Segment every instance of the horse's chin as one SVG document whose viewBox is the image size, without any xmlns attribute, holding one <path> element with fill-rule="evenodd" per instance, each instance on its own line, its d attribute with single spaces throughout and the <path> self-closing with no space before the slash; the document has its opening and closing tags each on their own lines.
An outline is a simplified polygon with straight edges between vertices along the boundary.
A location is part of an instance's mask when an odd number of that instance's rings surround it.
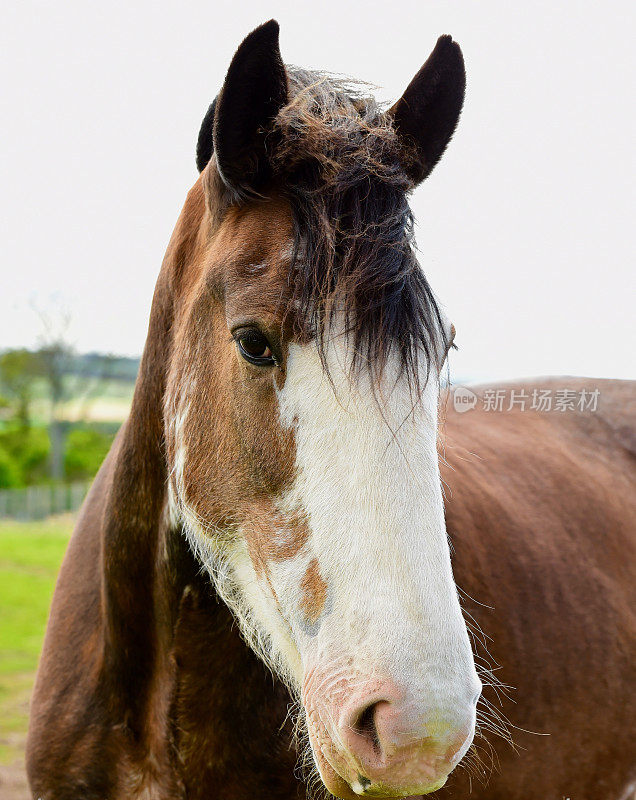
<svg viewBox="0 0 636 800">
<path fill-rule="evenodd" d="M 325 758 L 319 748 L 312 748 L 320 776 L 325 786 L 330 793 L 341 800 L 359 800 L 360 795 L 354 793 L 349 785 L 333 768 Z"/>
<path fill-rule="evenodd" d="M 446 782 L 446 777 L 424 794 L 410 795 L 407 796 L 403 795 L 375 794 L 369 793 L 359 794 L 353 791 L 348 782 L 341 777 L 328 762 L 318 747 L 313 750 L 320 776 L 325 786 L 330 793 L 340 800 L 360 800 L 360 798 L 385 798 L 385 800 L 424 800 L 425 794 L 427 795 L 441 788 Z"/>
</svg>

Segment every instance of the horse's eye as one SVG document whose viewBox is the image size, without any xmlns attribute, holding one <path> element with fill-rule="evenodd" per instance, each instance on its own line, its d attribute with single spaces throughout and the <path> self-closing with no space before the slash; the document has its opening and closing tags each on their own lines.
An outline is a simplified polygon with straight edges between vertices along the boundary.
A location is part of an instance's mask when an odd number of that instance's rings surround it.
<svg viewBox="0 0 636 800">
<path fill-rule="evenodd" d="M 275 365 L 276 362 L 269 343 L 266 337 L 259 331 L 254 329 L 236 332 L 235 337 L 240 354 L 244 359 L 253 364 L 260 366 L 266 366 Z"/>
</svg>

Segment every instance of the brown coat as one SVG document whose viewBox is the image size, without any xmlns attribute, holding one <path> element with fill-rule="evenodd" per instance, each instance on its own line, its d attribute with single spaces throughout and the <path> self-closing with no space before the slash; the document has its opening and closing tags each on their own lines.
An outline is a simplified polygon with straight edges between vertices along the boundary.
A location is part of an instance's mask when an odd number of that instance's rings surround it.
<svg viewBox="0 0 636 800">
<path fill-rule="evenodd" d="M 464 607 L 483 629 L 500 682 L 513 686 L 499 709 L 509 720 L 516 749 L 486 731 L 492 750 L 482 761 L 496 764 L 485 787 L 460 769 L 454 772 L 440 798 L 617 800 L 634 775 L 636 744 L 636 640 L 635 599 L 634 384 L 618 382 L 553 379 L 540 385 L 601 388 L 600 408 L 597 413 L 447 411 L 443 435 L 448 528 L 453 545 L 456 582 L 466 596 Z M 288 696 L 241 640 L 226 608 L 217 601 L 189 553 L 185 540 L 166 523 L 161 454 L 151 426 L 142 433 L 134 425 L 157 378 L 146 353 L 131 417 L 100 472 L 82 512 L 59 577 L 34 695 L 28 747 L 28 770 L 35 798 L 209 798 L 235 800 L 259 797 L 286 800 L 305 797 L 305 789 L 295 776 L 290 726 L 284 724 Z M 497 693 L 486 686 L 485 696 L 497 707 Z"/>
</svg>

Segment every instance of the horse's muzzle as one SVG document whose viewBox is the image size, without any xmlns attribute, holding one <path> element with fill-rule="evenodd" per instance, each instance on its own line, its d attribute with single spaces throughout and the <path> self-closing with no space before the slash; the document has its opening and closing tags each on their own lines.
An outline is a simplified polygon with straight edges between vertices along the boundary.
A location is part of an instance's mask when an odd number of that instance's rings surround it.
<svg viewBox="0 0 636 800">
<path fill-rule="evenodd" d="M 332 793 L 341 798 L 371 797 L 400 798 L 425 795 L 439 789 L 469 748 L 473 738 L 475 723 L 475 707 L 479 694 L 473 687 L 464 700 L 457 698 L 436 708 L 425 706 L 425 698 L 417 705 L 391 682 L 374 680 L 366 686 L 359 685 L 339 707 L 330 707 L 329 698 L 315 704 L 306 692 L 305 701 L 311 745 L 323 780 Z"/>
</svg>

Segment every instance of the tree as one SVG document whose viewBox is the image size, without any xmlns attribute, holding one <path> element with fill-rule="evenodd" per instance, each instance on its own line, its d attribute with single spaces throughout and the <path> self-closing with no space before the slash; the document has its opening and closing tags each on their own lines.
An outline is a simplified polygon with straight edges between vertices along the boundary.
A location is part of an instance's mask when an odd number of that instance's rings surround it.
<svg viewBox="0 0 636 800">
<path fill-rule="evenodd" d="M 40 372 L 40 367 L 38 355 L 26 349 L 4 351 L 0 356 L 0 383 L 7 398 L 15 404 L 15 417 L 23 428 L 29 427 L 31 419 L 30 409 L 33 396 L 33 388 Z"/>
<path fill-rule="evenodd" d="M 64 457 L 66 430 L 66 425 L 61 415 L 61 406 L 68 397 L 66 390 L 64 378 L 69 368 L 72 358 L 72 349 L 61 338 L 43 345 L 38 352 L 42 373 L 48 385 L 50 405 L 51 409 L 49 431 L 51 444 L 50 459 L 50 477 L 57 482 L 64 479 Z"/>
<path fill-rule="evenodd" d="M 99 356 L 97 359 L 77 356 L 68 336 L 71 319 L 70 313 L 63 309 L 58 308 L 53 315 L 37 310 L 42 324 L 42 333 L 40 337 L 40 347 L 37 352 L 39 374 L 46 380 L 50 405 L 50 415 L 49 432 L 51 447 L 50 452 L 50 478 L 56 482 L 65 479 L 65 461 L 66 441 L 70 422 L 64 416 L 64 405 L 71 399 L 80 400 L 80 416 L 88 414 L 88 406 L 105 378 L 107 378 L 114 361 L 113 356 Z"/>
<path fill-rule="evenodd" d="M 51 446 L 50 453 L 50 477 L 55 481 L 64 480 L 64 457 L 66 430 L 66 424 L 62 417 L 62 404 L 69 396 L 65 382 L 65 376 L 72 370 L 73 349 L 67 339 L 70 322 L 70 313 L 64 309 L 59 309 L 52 315 L 36 308 L 42 327 L 40 338 L 40 347 L 37 352 L 39 371 L 47 383 L 50 406 L 50 414 L 49 433 Z"/>
</svg>

